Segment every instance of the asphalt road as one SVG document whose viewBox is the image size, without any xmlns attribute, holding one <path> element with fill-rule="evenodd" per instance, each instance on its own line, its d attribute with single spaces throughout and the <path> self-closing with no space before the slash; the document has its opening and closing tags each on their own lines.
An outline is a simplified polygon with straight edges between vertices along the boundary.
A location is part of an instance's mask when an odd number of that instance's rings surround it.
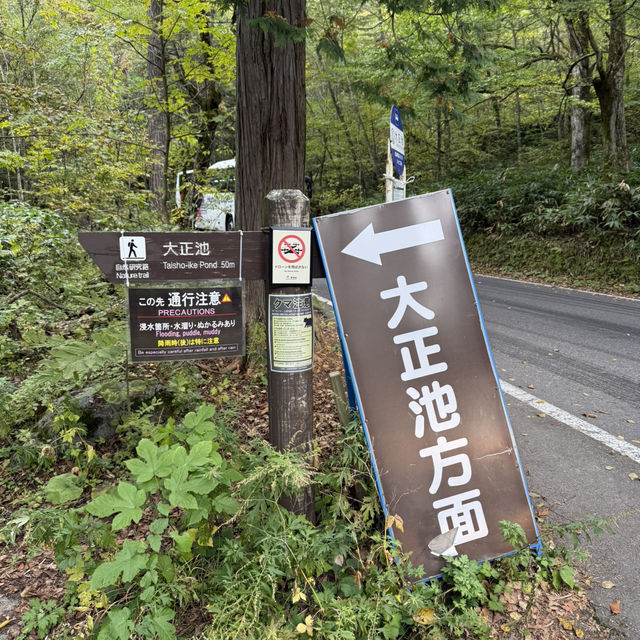
<svg viewBox="0 0 640 640">
<path fill-rule="evenodd" d="M 611 521 L 615 531 L 585 542 L 584 547 L 591 555 L 582 568 L 590 583 L 584 586 L 600 620 L 630 640 L 640 639 L 640 480 L 630 478 L 628 474 L 640 474 L 640 300 L 614 297 L 567 289 L 482 276 L 475 279 L 481 309 L 532 500 L 537 509 L 549 510 L 545 518 L 550 523 L 571 522 L 593 516 Z M 314 292 L 329 298 L 325 280 L 314 281 Z M 608 605 L 619 600 L 621 613 L 613 616 Z"/>
</svg>

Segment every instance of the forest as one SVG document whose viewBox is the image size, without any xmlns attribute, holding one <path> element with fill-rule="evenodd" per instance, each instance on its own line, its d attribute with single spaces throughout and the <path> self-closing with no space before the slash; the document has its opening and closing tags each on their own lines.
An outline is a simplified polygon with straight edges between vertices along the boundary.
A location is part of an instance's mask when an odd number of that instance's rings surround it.
<svg viewBox="0 0 640 640">
<path fill-rule="evenodd" d="M 362 433 L 356 421 L 340 427 L 327 382 L 316 383 L 314 462 L 275 449 L 266 441 L 265 328 L 258 322 L 249 327 L 246 359 L 133 365 L 128 359 L 124 288 L 107 283 L 77 242 L 78 231 L 189 230 L 189 205 L 176 208 L 174 190 L 177 173 L 191 171 L 195 185 L 210 164 L 237 156 L 240 97 L 247 105 L 247 87 L 237 82 L 239 16 L 249 4 L 259 11 L 248 23 L 277 49 L 292 43 L 304 47 L 304 81 L 297 99 L 304 105 L 305 141 L 299 148 L 313 217 L 383 202 L 390 108 L 397 104 L 403 119 L 409 196 L 451 187 L 473 270 L 631 295 L 640 294 L 640 42 L 640 8 L 634 0 L 308 0 L 297 4 L 305 17 L 292 25 L 280 14 L 281 3 L 228 3 L 223 0 L 0 0 L 0 595 L 16 601 L 9 614 L 0 609 L 0 637 L 115 640 L 193 638 L 507 638 L 531 636 L 528 627 L 544 609 L 552 613 L 555 637 L 583 637 L 581 628 L 558 626 L 559 589 L 579 605 L 573 566 L 581 533 L 602 531 L 605 522 L 579 522 L 544 530 L 541 554 L 531 553 L 517 524 L 502 522 L 504 536 L 518 553 L 480 566 L 463 556 L 447 563 L 441 580 L 407 586 L 420 574 L 384 531 L 403 522 L 382 513 Z M 342 367 L 333 324 L 317 316 L 316 364 L 322 375 Z M 316 525 L 279 507 L 280 499 L 312 484 L 316 490 Z M 251 156 L 237 159 L 252 171 Z"/>
</svg>

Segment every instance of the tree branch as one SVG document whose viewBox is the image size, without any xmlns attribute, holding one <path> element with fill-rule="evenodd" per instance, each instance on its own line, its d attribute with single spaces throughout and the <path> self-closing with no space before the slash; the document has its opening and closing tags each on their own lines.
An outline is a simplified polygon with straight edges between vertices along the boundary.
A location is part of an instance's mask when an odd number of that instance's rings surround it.
<svg viewBox="0 0 640 640">
<path fill-rule="evenodd" d="M 5 304 L 7 305 L 12 303 L 24 296 L 29 294 L 38 298 L 49 305 L 57 308 L 70 314 L 75 313 L 75 311 L 61 305 L 30 289 L 26 289 L 10 296 L 5 300 Z"/>
</svg>

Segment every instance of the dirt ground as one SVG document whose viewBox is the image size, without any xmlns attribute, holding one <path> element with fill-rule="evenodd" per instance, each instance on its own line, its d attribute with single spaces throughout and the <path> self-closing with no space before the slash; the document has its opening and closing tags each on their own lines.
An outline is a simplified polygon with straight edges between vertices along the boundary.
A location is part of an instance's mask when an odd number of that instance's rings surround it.
<svg viewBox="0 0 640 640">
<path fill-rule="evenodd" d="M 578 581 L 582 589 L 557 593 L 545 585 L 533 596 L 523 594 L 519 584 L 512 584 L 511 593 L 504 596 L 504 614 L 482 611 L 492 628 L 494 637 L 509 640 L 525 637 L 535 640 L 567 640 L 571 639 L 602 640 L 616 637 L 608 630 L 600 627 L 588 602 L 589 578 L 581 575 Z M 65 591 L 66 575 L 58 571 L 51 552 L 45 549 L 29 559 L 27 545 L 19 541 L 17 545 L 0 546 L 0 640 L 13 640 L 19 636 L 21 629 L 20 617 L 29 609 L 29 599 L 60 601 Z M 334 323 L 316 313 L 316 335 L 314 361 L 313 405 L 315 434 L 321 456 L 330 455 L 340 428 L 328 374 L 333 371 L 342 371 L 342 361 Z M 234 426 L 249 438 L 266 437 L 268 433 L 268 411 L 266 390 L 254 391 Z M 191 611 L 181 617 L 185 622 L 179 630 L 182 634 L 193 635 L 207 623 L 207 613 Z M 213 377 L 235 370 L 239 376 L 239 363 L 218 364 L 214 361 L 206 361 L 202 363 L 203 374 Z M 4 491 L 0 481 L 0 518 L 10 518 L 11 501 Z M 72 636 L 74 623 L 83 628 L 82 614 L 78 614 L 78 619 L 69 621 L 66 631 Z M 115 438 L 105 443 L 103 455 L 118 444 Z M 33 632 L 27 637 L 36 639 L 37 635 Z"/>
</svg>

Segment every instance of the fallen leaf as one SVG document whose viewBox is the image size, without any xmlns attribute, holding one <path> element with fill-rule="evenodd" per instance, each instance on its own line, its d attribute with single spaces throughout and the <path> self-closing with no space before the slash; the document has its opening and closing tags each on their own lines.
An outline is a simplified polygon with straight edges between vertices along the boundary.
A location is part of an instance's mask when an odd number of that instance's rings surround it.
<svg viewBox="0 0 640 640">
<path fill-rule="evenodd" d="M 604 466 L 605 470 L 613 470 L 613 467 L 611 466 L 605 466 L 605 468 Z"/>
<path fill-rule="evenodd" d="M 298 587 L 292 597 L 292 603 L 296 604 L 299 600 L 306 601 L 306 596 Z"/>
<path fill-rule="evenodd" d="M 632 472 L 628 474 L 628 477 L 632 480 L 638 480 L 639 478 L 639 477 L 636 473 Z"/>
<path fill-rule="evenodd" d="M 575 635 L 580 639 L 584 638 L 584 633 L 583 631 L 579 629 L 575 629 Z"/>
<path fill-rule="evenodd" d="M 630 424 L 635 424 L 635 421 L 631 419 L 627 419 L 626 422 Z"/>
<path fill-rule="evenodd" d="M 592 413 L 583 413 L 583 416 L 590 418 L 594 418 L 593 419 L 597 418 L 597 415 L 596 415 Z"/>
<path fill-rule="evenodd" d="M 542 509 L 537 512 L 537 515 L 541 517 L 546 516 L 549 514 L 549 510 L 547 509 Z"/>
<path fill-rule="evenodd" d="M 419 624 L 424 625 L 428 625 L 432 624 L 435 618 L 435 613 L 434 609 L 430 608 L 422 608 L 417 611 L 415 616 L 413 616 L 413 620 Z"/>
<path fill-rule="evenodd" d="M 615 602 L 610 604 L 610 609 L 612 614 L 617 615 L 621 613 L 620 599 Z"/>
<path fill-rule="evenodd" d="M 632 443 L 640 445 L 640 441 L 638 440 L 632 440 Z"/>
<path fill-rule="evenodd" d="M 611 589 L 615 587 L 615 585 L 613 582 L 606 580 L 601 583 L 601 586 L 606 589 Z"/>
<path fill-rule="evenodd" d="M 560 617 L 558 617 L 558 620 L 563 628 L 566 630 L 573 630 L 574 626 L 574 625 L 573 621 Z"/>
<path fill-rule="evenodd" d="M 619 435 L 616 437 L 620 440 L 625 440 L 624 436 L 623 435 Z"/>
<path fill-rule="evenodd" d="M 544 413 L 540 413 L 536 415 L 541 418 L 545 418 L 546 416 L 546 414 Z"/>
<path fill-rule="evenodd" d="M 341 554 L 339 554 L 334 557 L 334 563 L 339 566 L 343 566 L 345 560 L 343 555 Z"/>
<path fill-rule="evenodd" d="M 533 389 L 535 388 L 534 385 L 531 384 L 529 385 L 528 386 L 529 389 Z"/>
</svg>

